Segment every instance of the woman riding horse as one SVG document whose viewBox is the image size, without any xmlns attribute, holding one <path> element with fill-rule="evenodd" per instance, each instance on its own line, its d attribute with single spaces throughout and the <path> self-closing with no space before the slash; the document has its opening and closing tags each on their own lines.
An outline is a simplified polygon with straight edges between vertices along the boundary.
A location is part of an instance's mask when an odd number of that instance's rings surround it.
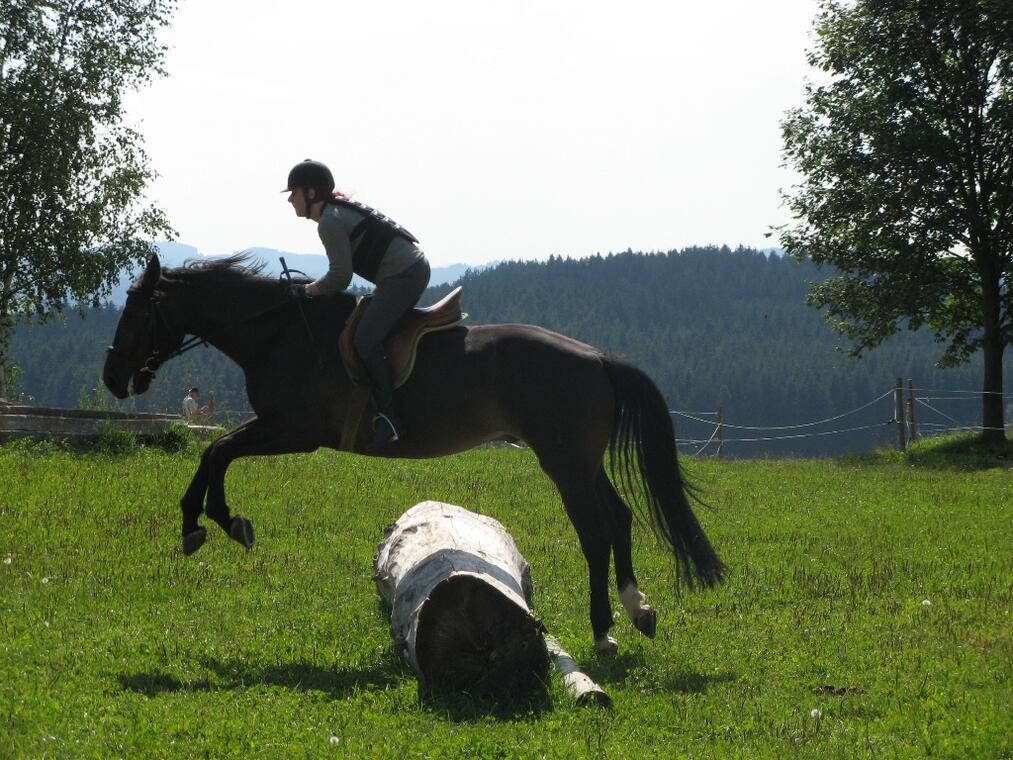
<svg viewBox="0 0 1013 760">
<path fill-rule="evenodd" d="M 393 400 L 394 378 L 382 342 L 403 315 L 416 304 L 429 282 L 430 266 L 415 237 L 388 217 L 335 191 L 335 181 L 329 168 L 321 162 L 306 159 L 291 169 L 285 191 L 297 216 L 314 221 L 329 260 L 328 273 L 309 284 L 292 285 L 296 297 L 309 298 L 341 291 L 348 287 L 354 273 L 376 285 L 373 297 L 358 325 L 354 338 L 354 346 L 370 377 L 377 414 L 374 420 L 373 436 L 366 450 L 373 453 L 403 435 L 403 425 Z"/>
<path fill-rule="evenodd" d="M 117 398 L 147 391 L 160 365 L 204 341 L 220 350 L 243 369 L 249 403 L 256 416 L 209 444 L 181 500 L 183 553 L 194 554 L 208 538 L 199 518 L 204 514 L 248 550 L 255 543 L 252 520 L 232 512 L 226 496 L 225 474 L 236 458 L 313 451 L 323 446 L 380 457 L 422 458 L 447 456 L 505 436 L 527 442 L 540 467 L 555 485 L 576 532 L 589 570 L 590 617 L 596 649 L 612 652 L 617 644 L 608 633 L 613 621 L 608 586 L 612 558 L 619 598 L 635 628 L 648 637 L 655 634 L 656 614 L 640 590 L 633 568 L 631 531 L 635 507 L 676 560 L 677 574 L 691 586 L 711 587 L 723 580 L 725 569 L 692 510 L 678 461 L 673 426 L 664 397 L 647 374 L 628 362 L 570 338 L 533 325 L 463 325 L 424 336 L 411 375 L 396 391 L 408 432 L 374 452 L 365 452 L 365 434 L 346 445 L 344 423 L 362 413 L 350 411 L 354 388 L 339 356 L 337 325 L 346 323 L 356 306 L 353 295 L 341 292 L 303 302 L 293 300 L 286 284 L 259 274 L 260 269 L 239 256 L 163 270 L 155 256 L 129 292 L 103 370 L 103 382 Z"/>
</svg>

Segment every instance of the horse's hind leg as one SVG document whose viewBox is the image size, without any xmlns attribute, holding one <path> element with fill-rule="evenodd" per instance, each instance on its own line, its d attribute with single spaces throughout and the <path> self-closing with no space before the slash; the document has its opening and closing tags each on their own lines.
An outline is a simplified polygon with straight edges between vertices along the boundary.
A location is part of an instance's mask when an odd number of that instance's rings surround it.
<svg viewBox="0 0 1013 760">
<path fill-rule="evenodd" d="M 616 576 L 616 583 L 622 605 L 636 628 L 647 637 L 653 638 L 656 630 L 656 611 L 646 604 L 646 597 L 640 590 L 634 573 L 632 559 L 632 535 L 633 513 L 617 492 L 602 467 L 597 476 L 598 490 L 611 513 L 612 525 L 612 545 Z"/>
<path fill-rule="evenodd" d="M 590 489 L 560 490 L 567 513 L 576 529 L 582 550 L 588 565 L 590 601 L 590 619 L 596 650 L 604 652 L 616 651 L 617 643 L 608 633 L 612 623 L 612 612 L 608 591 L 610 541 L 605 533 L 594 492 Z"/>
<path fill-rule="evenodd" d="M 596 649 L 600 651 L 614 651 L 617 647 L 616 641 L 607 634 L 612 623 L 612 615 L 608 592 L 609 559 L 611 546 L 604 509 L 596 489 L 593 476 L 581 474 L 584 468 L 579 468 L 569 463 L 550 461 L 539 455 L 541 467 L 557 486 L 569 517 L 577 532 L 582 551 L 588 564 L 590 600 L 590 619 Z"/>
</svg>

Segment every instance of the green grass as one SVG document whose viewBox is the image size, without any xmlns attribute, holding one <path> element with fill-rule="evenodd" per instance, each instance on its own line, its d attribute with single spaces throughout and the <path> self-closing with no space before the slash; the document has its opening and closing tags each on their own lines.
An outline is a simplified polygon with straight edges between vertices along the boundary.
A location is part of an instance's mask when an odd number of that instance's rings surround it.
<svg viewBox="0 0 1013 760">
<path fill-rule="evenodd" d="M 233 509 L 255 520 L 259 544 L 248 554 L 211 524 L 209 543 L 191 559 L 180 552 L 178 500 L 196 465 L 195 455 L 149 449 L 102 455 L 18 445 L 0 448 L 0 757 L 313 757 L 442 758 L 909 757 L 996 758 L 1013 756 L 1011 609 L 1013 476 L 1007 458 L 954 469 L 885 454 L 863 460 L 750 462 L 687 461 L 686 468 L 716 511 L 697 510 L 732 575 L 719 591 L 674 594 L 672 564 L 641 525 L 634 530 L 640 584 L 660 613 L 657 639 L 643 640 L 624 617 L 613 629 L 621 651 L 612 659 L 594 656 L 587 619 L 586 567 L 557 497 L 529 452 L 502 448 L 428 462 L 383 462 L 329 452 L 236 462 L 227 480 Z M 428 695 L 396 657 L 370 572 L 381 530 L 413 504 L 431 497 L 490 514 L 504 523 L 533 567 L 536 610 L 548 627 L 614 698 L 613 710 L 578 708 L 555 679 L 546 697 L 515 703 Z"/>
<path fill-rule="evenodd" d="M 937 469 L 970 471 L 1004 467 L 1008 472 L 1013 466 L 1013 439 L 1001 442 L 982 442 L 979 437 L 965 434 L 953 434 L 944 436 L 920 439 L 910 444 L 906 452 L 891 450 L 878 451 L 871 455 L 855 457 L 856 461 L 877 462 L 893 462 L 915 467 Z"/>
</svg>

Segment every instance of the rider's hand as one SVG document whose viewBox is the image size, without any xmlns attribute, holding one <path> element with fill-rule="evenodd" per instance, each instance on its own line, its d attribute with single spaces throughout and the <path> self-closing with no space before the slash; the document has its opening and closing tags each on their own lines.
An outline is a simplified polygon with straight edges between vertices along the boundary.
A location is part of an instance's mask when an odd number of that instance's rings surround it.
<svg viewBox="0 0 1013 760">
<path fill-rule="evenodd" d="M 291 296 L 295 299 L 306 299 L 310 298 L 307 285 L 302 283 L 298 283 L 296 284 L 290 284 L 290 290 Z"/>
</svg>

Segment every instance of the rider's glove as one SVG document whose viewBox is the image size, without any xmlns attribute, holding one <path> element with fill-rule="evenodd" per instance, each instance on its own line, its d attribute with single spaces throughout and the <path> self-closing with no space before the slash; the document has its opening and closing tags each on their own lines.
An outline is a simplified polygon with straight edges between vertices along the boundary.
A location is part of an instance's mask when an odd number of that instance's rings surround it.
<svg viewBox="0 0 1013 760">
<path fill-rule="evenodd" d="M 291 296 L 295 299 L 307 299 L 311 297 L 308 291 L 308 285 L 301 283 L 290 285 L 290 290 Z"/>
</svg>

